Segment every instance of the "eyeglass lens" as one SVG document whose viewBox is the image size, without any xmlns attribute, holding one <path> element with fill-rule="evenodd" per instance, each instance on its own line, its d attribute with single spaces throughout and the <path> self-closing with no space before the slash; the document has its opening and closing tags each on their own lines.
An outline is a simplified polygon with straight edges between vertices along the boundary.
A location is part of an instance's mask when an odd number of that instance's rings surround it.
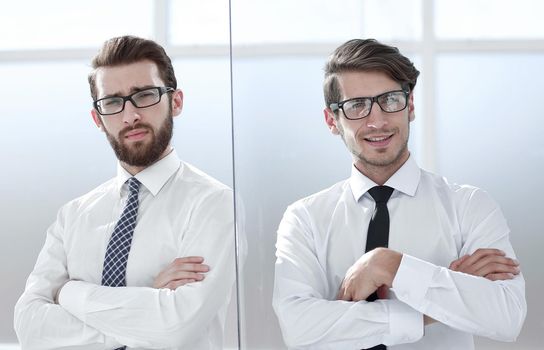
<svg viewBox="0 0 544 350">
<path fill-rule="evenodd" d="M 376 101 L 382 110 L 389 113 L 397 112 L 403 110 L 406 106 L 407 102 L 406 93 L 402 91 L 394 91 L 385 93 L 374 98 L 370 98 L 364 97 L 351 100 L 344 103 L 342 107 L 345 114 L 348 119 L 358 119 L 363 118 L 369 115 L 374 101 Z"/>
<path fill-rule="evenodd" d="M 124 108 L 126 98 L 131 101 L 135 107 L 142 108 L 151 106 L 160 102 L 161 97 L 160 88 L 150 88 L 135 93 L 126 97 L 127 98 L 119 97 L 113 97 L 102 99 L 97 101 L 97 106 L 101 114 L 115 114 L 121 112 Z"/>
</svg>

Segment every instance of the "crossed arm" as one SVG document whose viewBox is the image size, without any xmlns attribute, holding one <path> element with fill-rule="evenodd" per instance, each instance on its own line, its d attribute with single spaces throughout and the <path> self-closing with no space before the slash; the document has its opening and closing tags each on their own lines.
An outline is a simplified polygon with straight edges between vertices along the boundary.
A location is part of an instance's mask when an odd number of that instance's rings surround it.
<svg viewBox="0 0 544 350">
<path fill-rule="evenodd" d="M 347 272 L 338 292 L 337 299 L 347 301 L 362 301 L 376 291 L 380 299 L 387 299 L 387 290 L 392 287 L 402 259 L 402 254 L 386 248 L 378 248 L 365 254 L 355 262 Z M 510 280 L 520 273 L 519 262 L 507 256 L 502 250 L 489 248 L 490 249 L 478 249 L 472 254 L 463 256 L 455 260 L 450 264 L 449 269 L 453 271 L 460 272 L 474 276 L 486 278 L 491 281 Z M 433 318 L 424 314 L 424 321 L 425 325 L 437 322 Z"/>
<path fill-rule="evenodd" d="M 147 348 L 166 348 L 191 343 L 210 323 L 229 298 L 234 281 L 234 245 L 232 212 L 219 208 L 220 203 L 233 203 L 226 198 L 213 198 L 218 205 L 206 207 L 209 217 L 191 227 L 193 236 L 185 241 L 199 242 L 197 250 L 187 247 L 184 251 L 199 251 L 203 257 L 189 256 L 175 259 L 157 275 L 152 285 L 148 287 L 131 287 L 117 288 L 101 286 L 91 282 L 70 280 L 68 258 L 63 243 L 63 219 L 61 214 L 55 224 L 49 229 L 46 240 L 35 267 L 28 280 L 26 288 L 15 308 L 15 329 L 23 349 L 56 349 L 66 347 L 77 347 L 83 349 L 114 349 L 122 345 Z M 54 298 L 58 293 L 58 301 Z"/>
<path fill-rule="evenodd" d="M 521 329 L 526 311 L 523 280 L 516 261 L 508 237 L 510 231 L 496 206 L 479 199 L 477 207 L 468 207 L 469 211 L 481 210 L 472 220 L 462 222 L 461 232 L 465 232 L 459 252 L 461 258 L 452 262 L 448 269 L 389 249 L 382 248 L 365 254 L 348 269 L 342 282 L 331 279 L 326 253 L 316 241 L 316 237 L 326 237 L 325 233 L 316 234 L 316 222 L 305 206 L 294 205 L 287 210 L 278 231 L 276 271 L 274 295 L 274 306 L 287 346 L 295 348 L 366 348 L 382 343 L 388 345 L 403 344 L 418 341 L 423 335 L 423 324 L 436 320 L 458 331 L 505 341 L 513 341 Z M 377 289 L 383 298 L 372 303 L 361 301 Z M 395 292 L 396 298 L 383 299 L 389 287 Z M 488 250 L 480 247 L 493 247 Z"/>
<path fill-rule="evenodd" d="M 348 270 L 337 295 L 337 300 L 354 301 L 362 301 L 376 291 L 384 297 L 384 289 L 391 288 L 402 259 L 402 254 L 386 248 L 378 248 L 365 254 Z M 489 248 L 490 249 L 478 249 L 472 254 L 463 256 L 450 264 L 449 269 L 453 271 L 460 272 L 480 277 L 484 277 L 492 281 L 503 280 L 509 280 L 520 273 L 519 261 L 508 257 L 502 250 Z"/>
</svg>

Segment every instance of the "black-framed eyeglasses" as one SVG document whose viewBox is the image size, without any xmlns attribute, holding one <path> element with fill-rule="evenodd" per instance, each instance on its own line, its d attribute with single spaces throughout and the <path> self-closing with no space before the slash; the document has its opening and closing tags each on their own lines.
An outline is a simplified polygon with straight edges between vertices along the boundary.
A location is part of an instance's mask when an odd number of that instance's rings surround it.
<svg viewBox="0 0 544 350">
<path fill-rule="evenodd" d="M 389 113 L 395 113 L 404 110 L 407 106 L 409 91 L 403 90 L 396 90 L 394 91 L 389 91 L 373 97 L 361 97 L 353 98 L 336 103 L 330 104 L 330 108 L 335 114 L 340 108 L 343 112 L 345 117 L 350 120 L 358 120 L 366 117 L 370 114 L 374 101 L 378 104 L 382 111 Z"/>
<path fill-rule="evenodd" d="M 124 110 L 126 102 L 129 101 L 137 108 L 144 108 L 152 106 L 159 103 L 161 100 L 161 96 L 166 93 L 175 91 L 175 89 L 170 87 L 152 87 L 150 88 L 143 89 L 127 96 L 116 96 L 99 99 L 94 101 L 93 105 L 100 115 L 111 115 L 119 113 Z"/>
</svg>

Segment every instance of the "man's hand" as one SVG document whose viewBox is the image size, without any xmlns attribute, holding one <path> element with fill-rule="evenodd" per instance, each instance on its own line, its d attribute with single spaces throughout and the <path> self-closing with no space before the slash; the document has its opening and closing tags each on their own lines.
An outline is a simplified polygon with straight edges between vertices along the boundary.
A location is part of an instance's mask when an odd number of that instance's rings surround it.
<svg viewBox="0 0 544 350">
<path fill-rule="evenodd" d="M 506 280 L 511 279 L 520 272 L 519 263 L 517 260 L 506 257 L 504 252 L 499 249 L 478 249 L 473 254 L 463 256 L 451 263 L 449 267 L 452 270 L 486 278 L 493 281 L 498 280 Z"/>
<path fill-rule="evenodd" d="M 155 279 L 153 285 L 154 288 L 166 288 L 174 290 L 183 285 L 194 282 L 201 281 L 205 278 L 204 273 L 209 271 L 209 266 L 203 264 L 204 258 L 195 256 L 177 258 L 162 271 L 159 274 Z"/>
<path fill-rule="evenodd" d="M 378 248 L 366 253 L 357 260 L 347 271 L 337 296 L 337 300 L 356 301 L 364 300 L 379 288 L 382 290 L 391 286 L 401 261 L 402 254 L 386 248 Z"/>
</svg>

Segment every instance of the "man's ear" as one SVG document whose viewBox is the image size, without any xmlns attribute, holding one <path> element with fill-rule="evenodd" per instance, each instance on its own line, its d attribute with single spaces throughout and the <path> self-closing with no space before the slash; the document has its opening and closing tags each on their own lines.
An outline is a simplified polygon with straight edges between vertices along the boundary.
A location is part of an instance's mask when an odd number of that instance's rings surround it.
<svg viewBox="0 0 544 350">
<path fill-rule="evenodd" d="M 415 118 L 415 108 L 413 100 L 413 91 L 411 91 L 408 97 L 408 105 L 409 121 L 412 122 Z"/>
<path fill-rule="evenodd" d="M 179 89 L 178 89 L 173 92 L 172 93 L 172 117 L 177 116 L 181 113 L 183 106 L 183 92 Z"/>
<path fill-rule="evenodd" d="M 91 111 L 92 118 L 95 124 L 101 131 L 105 131 L 102 121 L 97 111 L 93 108 Z"/>
<path fill-rule="evenodd" d="M 337 126 L 336 127 L 337 120 L 335 115 L 329 107 L 325 108 L 323 112 L 324 112 L 325 121 L 332 134 L 337 135 L 339 135 L 339 132 Z"/>
</svg>

